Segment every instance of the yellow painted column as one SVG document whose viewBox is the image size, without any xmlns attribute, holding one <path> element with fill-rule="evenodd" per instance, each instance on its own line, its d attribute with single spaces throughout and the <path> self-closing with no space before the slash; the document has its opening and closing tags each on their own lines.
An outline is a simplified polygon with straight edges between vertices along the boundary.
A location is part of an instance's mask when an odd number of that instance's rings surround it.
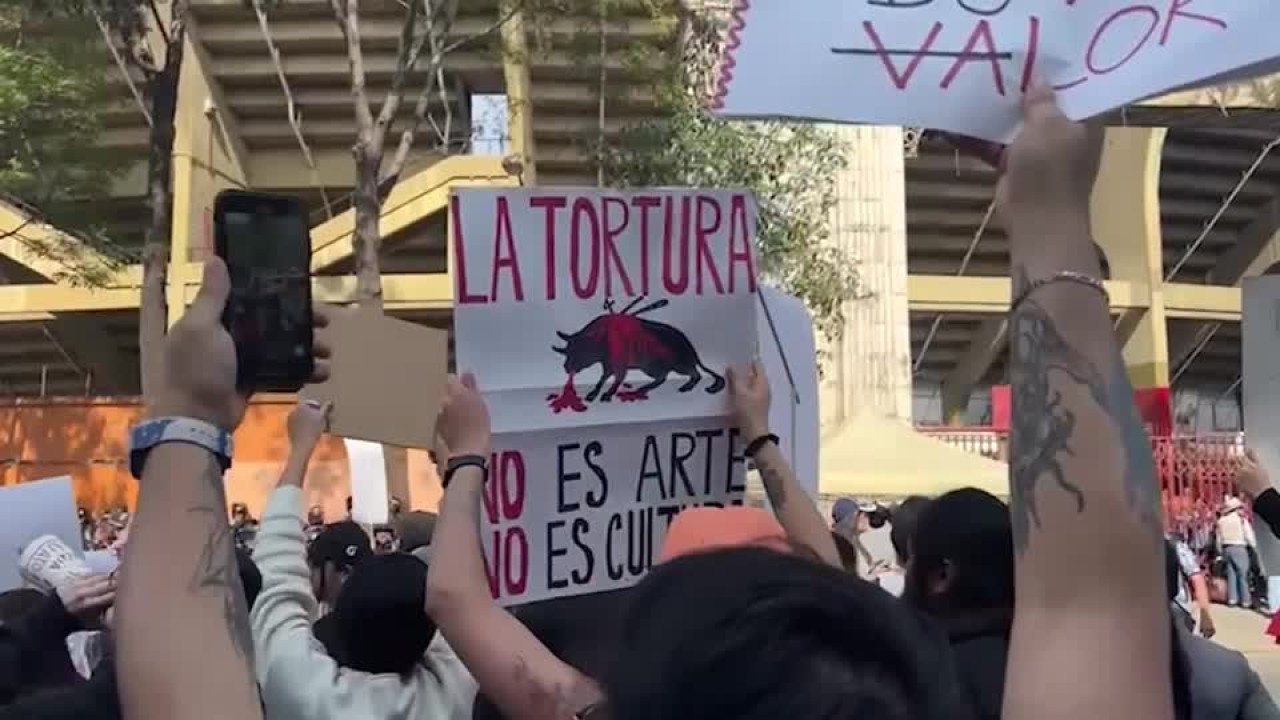
<svg viewBox="0 0 1280 720">
<path fill-rule="evenodd" d="M 517 6 L 522 0 L 501 0 L 498 11 L 502 17 L 511 16 L 501 27 L 504 78 L 508 108 L 508 135 L 511 145 L 510 155 L 518 159 L 522 166 L 521 178 L 523 186 L 537 185 L 532 108 L 531 82 L 529 70 L 529 50 L 523 12 Z"/>
<path fill-rule="evenodd" d="M 172 163 L 173 211 L 168 289 L 166 296 L 170 327 L 180 318 L 185 306 L 187 282 L 199 282 L 198 271 L 189 264 L 201 262 L 212 249 L 212 206 L 217 193 L 227 188 L 244 188 L 247 184 L 247 152 L 220 88 L 208 69 L 208 59 L 199 43 L 191 41 L 198 29 L 190 24 L 179 85 L 179 99 L 175 119 L 175 134 Z"/>
<path fill-rule="evenodd" d="M 1168 414 L 1168 388 L 1170 379 L 1167 327 L 1163 288 L 1162 237 L 1160 219 L 1159 186 L 1161 161 L 1166 132 L 1165 128 L 1108 128 L 1099 176 L 1092 197 L 1091 208 L 1094 239 L 1103 249 L 1108 259 L 1112 278 L 1133 282 L 1148 306 L 1121 320 L 1123 355 L 1131 383 L 1139 394 L 1150 396 L 1155 404 L 1164 403 L 1163 416 Z M 1159 423 L 1143 407 L 1148 423 Z"/>
</svg>

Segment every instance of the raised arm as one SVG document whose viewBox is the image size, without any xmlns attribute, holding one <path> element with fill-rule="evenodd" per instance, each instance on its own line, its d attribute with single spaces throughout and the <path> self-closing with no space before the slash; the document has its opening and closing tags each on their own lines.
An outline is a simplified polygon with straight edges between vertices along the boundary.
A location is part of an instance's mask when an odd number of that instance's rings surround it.
<svg viewBox="0 0 1280 720">
<path fill-rule="evenodd" d="M 116 618 L 119 686 L 123 716 L 129 720 L 248 720 L 262 715 L 253 668 L 252 639 L 227 515 L 221 465 L 213 452 L 195 444 L 164 441 L 149 452 L 142 475 L 120 587 Z M 226 266 L 216 258 L 206 259 L 204 281 L 197 297 L 165 340 L 164 383 L 150 411 L 153 417 L 189 418 L 230 432 L 241 422 L 247 400 L 235 390 L 235 347 L 219 321 L 230 290 Z"/>
<path fill-rule="evenodd" d="M 454 650 L 471 671 L 481 691 L 511 720 L 569 720 L 601 702 L 602 695 L 597 684 L 555 656 L 520 622 L 496 604 L 490 594 L 485 572 L 479 525 L 485 473 L 480 467 L 466 466 L 455 471 L 447 485 L 433 537 L 431 560 L 426 593 L 427 611 Z M 488 412 L 471 376 L 451 380 L 437 427 L 451 458 L 477 456 L 488 459 L 490 452 L 490 424 Z"/>
<path fill-rule="evenodd" d="M 768 418 L 771 395 L 767 377 L 758 363 L 728 368 L 727 377 L 732 420 L 738 428 L 746 448 L 752 451 L 752 459 L 759 473 L 774 513 L 790 541 L 808 547 L 825 562 L 837 568 L 843 567 L 830 531 L 812 499 L 800 485 L 777 443 L 764 438 L 770 437 Z"/>
<path fill-rule="evenodd" d="M 1011 237 L 1013 288 L 1010 351 L 1012 396 L 1011 447 L 1011 508 L 1017 566 L 1015 619 L 1010 649 L 1003 716 L 1008 720 L 1075 720 L 1079 718 L 1171 718 L 1173 713 L 1170 673 L 1170 617 L 1165 599 L 1160 511 L 1150 444 L 1133 402 L 1132 391 L 1114 334 L 1090 230 L 1089 200 L 1101 156 L 1102 130 L 1071 122 L 1059 111 L 1051 90 L 1039 87 L 1026 96 L 1024 130 L 1008 150 L 998 193 L 1002 219 Z"/>
</svg>

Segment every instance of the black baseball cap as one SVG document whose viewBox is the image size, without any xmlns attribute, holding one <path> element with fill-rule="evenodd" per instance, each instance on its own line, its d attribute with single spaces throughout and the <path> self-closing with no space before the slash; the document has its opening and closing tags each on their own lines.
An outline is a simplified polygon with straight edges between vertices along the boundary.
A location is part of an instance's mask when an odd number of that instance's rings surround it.
<svg viewBox="0 0 1280 720">
<path fill-rule="evenodd" d="M 308 563 L 315 568 L 321 566 L 326 562 L 331 562 L 341 568 L 352 568 L 360 561 L 373 554 L 369 536 L 357 523 L 350 521 L 342 521 L 327 525 L 316 537 L 308 549 Z"/>
</svg>

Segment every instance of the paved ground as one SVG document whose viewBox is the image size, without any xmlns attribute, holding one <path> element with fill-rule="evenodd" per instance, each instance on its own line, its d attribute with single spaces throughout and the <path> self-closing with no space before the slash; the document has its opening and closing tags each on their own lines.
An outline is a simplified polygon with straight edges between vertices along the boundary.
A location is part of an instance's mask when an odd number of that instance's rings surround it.
<svg viewBox="0 0 1280 720">
<path fill-rule="evenodd" d="M 1230 609 L 1216 604 L 1212 609 L 1218 633 L 1214 640 L 1244 653 L 1274 698 L 1280 698 L 1280 645 L 1276 645 L 1270 636 L 1264 635 L 1263 631 L 1268 623 L 1268 619 L 1254 612 Z"/>
</svg>

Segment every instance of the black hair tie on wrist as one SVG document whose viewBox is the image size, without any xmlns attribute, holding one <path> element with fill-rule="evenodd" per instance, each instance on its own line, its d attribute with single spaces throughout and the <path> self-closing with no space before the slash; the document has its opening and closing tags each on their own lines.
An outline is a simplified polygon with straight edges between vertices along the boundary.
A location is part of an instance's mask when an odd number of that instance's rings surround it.
<svg viewBox="0 0 1280 720">
<path fill-rule="evenodd" d="M 752 440 L 746 447 L 744 451 L 744 455 L 749 458 L 753 458 L 767 443 L 780 444 L 780 439 L 776 434 L 769 433 L 760 436 Z"/>
</svg>

